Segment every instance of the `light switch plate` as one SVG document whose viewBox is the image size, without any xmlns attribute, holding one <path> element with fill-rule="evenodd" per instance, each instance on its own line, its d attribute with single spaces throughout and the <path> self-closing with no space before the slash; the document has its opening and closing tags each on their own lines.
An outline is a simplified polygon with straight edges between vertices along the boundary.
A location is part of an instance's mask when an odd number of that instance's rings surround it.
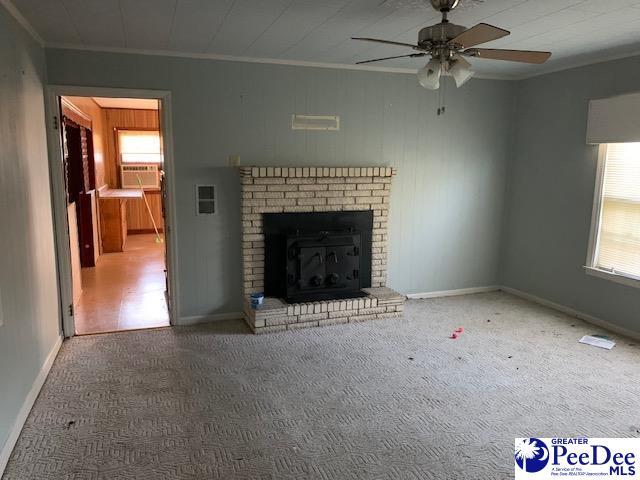
<svg viewBox="0 0 640 480">
<path fill-rule="evenodd" d="M 240 155 L 229 155 L 228 159 L 228 163 L 230 167 L 239 167 L 240 165 Z"/>
</svg>

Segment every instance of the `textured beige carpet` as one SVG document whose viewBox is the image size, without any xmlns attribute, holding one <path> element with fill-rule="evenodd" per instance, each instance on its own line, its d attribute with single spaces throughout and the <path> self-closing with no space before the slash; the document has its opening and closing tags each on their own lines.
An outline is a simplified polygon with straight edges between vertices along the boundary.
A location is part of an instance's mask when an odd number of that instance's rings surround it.
<svg viewBox="0 0 640 480">
<path fill-rule="evenodd" d="M 241 323 L 143 331 L 75 338 L 65 344 L 25 426 L 6 471 L 4 479 L 404 479 L 508 479 L 513 477 L 513 443 L 516 436 L 588 435 L 593 436 L 640 436 L 640 348 L 627 339 L 617 337 L 618 345 L 610 352 L 576 343 L 581 336 L 602 330 L 501 292 L 471 296 L 408 302 L 404 318 L 259 336 L 249 335 Z M 467 329 L 459 340 L 449 340 L 449 333 L 460 325 Z"/>
</svg>

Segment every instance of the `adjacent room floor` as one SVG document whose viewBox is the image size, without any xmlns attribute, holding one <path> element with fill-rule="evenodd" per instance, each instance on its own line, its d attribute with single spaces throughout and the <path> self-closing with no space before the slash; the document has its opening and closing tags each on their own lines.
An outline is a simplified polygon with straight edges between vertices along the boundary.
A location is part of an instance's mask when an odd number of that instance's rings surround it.
<svg viewBox="0 0 640 480">
<path fill-rule="evenodd" d="M 75 321 L 76 331 L 78 335 L 168 326 L 169 320 L 165 296 L 165 248 L 163 243 L 156 243 L 156 236 L 148 234 L 128 236 L 124 252 L 102 254 L 96 267 L 82 269 L 82 280 L 83 292 L 75 312 Z"/>
<path fill-rule="evenodd" d="M 618 344 L 611 352 L 576 343 L 583 334 L 604 333 L 601 329 L 502 292 L 407 302 L 406 317 L 258 336 L 251 335 L 240 321 L 75 338 L 65 342 L 25 426 L 5 473 L 5 480 L 80 478 L 103 479 L 403 479 L 513 479 L 513 448 L 515 436 L 549 436 L 640 437 L 639 385 L 640 347 L 633 341 L 614 335 Z M 463 326 L 465 331 L 457 341 L 448 338 L 454 328 Z"/>
</svg>

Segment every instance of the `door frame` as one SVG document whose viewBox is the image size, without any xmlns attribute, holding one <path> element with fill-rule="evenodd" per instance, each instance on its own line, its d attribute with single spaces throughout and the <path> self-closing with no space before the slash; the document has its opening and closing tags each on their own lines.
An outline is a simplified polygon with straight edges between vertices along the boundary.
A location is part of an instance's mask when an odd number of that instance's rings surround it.
<svg viewBox="0 0 640 480">
<path fill-rule="evenodd" d="M 73 297 L 70 247 L 61 137 L 61 122 L 58 98 L 64 96 L 131 98 L 158 99 L 160 103 L 160 124 L 163 140 L 163 168 L 165 172 L 165 239 L 167 275 L 171 297 L 169 301 L 169 320 L 171 325 L 177 324 L 179 317 L 179 297 L 177 276 L 178 268 L 176 227 L 175 169 L 174 161 L 171 92 L 160 90 L 130 89 L 63 85 L 47 85 L 46 90 L 46 99 L 45 104 L 47 139 L 49 157 L 50 185 L 53 212 L 55 243 L 58 274 L 58 289 L 60 305 L 62 330 L 66 338 L 75 336 L 75 325 L 73 313 Z"/>
</svg>

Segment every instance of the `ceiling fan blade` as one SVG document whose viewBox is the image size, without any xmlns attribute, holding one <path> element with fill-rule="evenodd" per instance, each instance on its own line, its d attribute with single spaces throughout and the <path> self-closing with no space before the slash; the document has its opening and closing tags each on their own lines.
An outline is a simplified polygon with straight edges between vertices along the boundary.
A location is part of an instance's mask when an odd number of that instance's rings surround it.
<svg viewBox="0 0 640 480">
<path fill-rule="evenodd" d="M 535 64 L 541 64 L 546 62 L 551 56 L 551 52 L 515 50 L 495 49 L 479 49 L 475 48 L 461 52 L 465 55 L 477 58 L 491 59 L 508 61 Z"/>
<path fill-rule="evenodd" d="M 369 60 L 366 61 L 356 62 L 357 66 L 359 64 L 363 64 L 382 61 L 387 60 L 399 58 L 411 57 L 412 58 L 422 57 L 428 54 L 426 53 L 418 53 L 416 54 L 412 54 L 396 56 L 387 57 Z"/>
<path fill-rule="evenodd" d="M 350 39 L 354 40 L 358 40 L 372 42 L 387 44 L 407 47 L 415 49 L 420 49 L 420 47 L 416 45 L 399 42 L 385 40 L 379 39 L 360 37 L 353 37 Z"/>
<path fill-rule="evenodd" d="M 484 23 L 480 23 L 462 33 L 448 42 L 451 45 L 460 45 L 464 48 L 467 48 L 504 37 L 510 34 L 510 32 L 506 30 Z"/>
</svg>

